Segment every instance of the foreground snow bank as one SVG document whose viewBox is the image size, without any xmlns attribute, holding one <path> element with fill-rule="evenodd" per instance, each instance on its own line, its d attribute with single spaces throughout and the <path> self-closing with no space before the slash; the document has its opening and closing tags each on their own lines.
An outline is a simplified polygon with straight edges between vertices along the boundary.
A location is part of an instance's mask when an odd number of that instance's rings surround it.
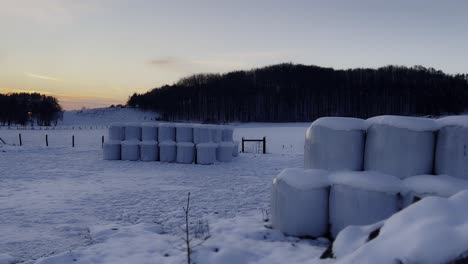
<svg viewBox="0 0 468 264">
<path fill-rule="evenodd" d="M 296 238 L 286 237 L 277 231 L 266 228 L 259 214 L 254 214 L 229 219 L 209 218 L 211 237 L 200 246 L 196 248 L 193 254 L 193 263 L 215 264 L 254 263 L 316 263 L 318 257 L 327 245 L 327 241 L 300 240 Z M 154 224 L 136 224 L 138 225 L 116 226 L 112 225 L 96 226 L 90 229 L 90 235 L 93 241 L 92 245 L 38 260 L 37 264 L 98 263 L 186 263 L 186 257 L 181 237 L 163 233 L 161 228 Z M 200 242 L 195 240 L 194 243 Z"/>
<path fill-rule="evenodd" d="M 333 250 L 337 252 L 338 257 L 345 255 L 336 262 L 340 264 L 349 263 L 434 263 L 448 263 L 466 255 L 468 251 L 468 212 L 465 207 L 468 202 L 468 191 L 462 191 L 449 198 L 428 197 L 414 204 L 394 215 L 384 222 L 376 238 L 368 242 L 365 235 L 377 229 L 378 225 L 363 227 L 350 226 L 341 232 L 334 243 Z M 356 250 L 350 253 L 347 248 L 351 244 Z"/>
</svg>

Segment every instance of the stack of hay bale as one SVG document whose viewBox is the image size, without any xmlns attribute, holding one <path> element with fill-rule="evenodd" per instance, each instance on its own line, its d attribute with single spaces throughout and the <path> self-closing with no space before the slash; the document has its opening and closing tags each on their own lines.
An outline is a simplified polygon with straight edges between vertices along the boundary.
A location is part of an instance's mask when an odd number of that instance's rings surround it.
<svg viewBox="0 0 468 264">
<path fill-rule="evenodd" d="M 160 123 L 114 123 L 109 128 L 109 140 L 104 143 L 103 148 L 103 156 L 105 160 L 132 160 L 153 161 L 174 162 L 186 164 L 196 163 L 201 164 L 212 164 L 217 161 L 222 162 L 228 162 L 238 155 L 238 149 L 239 143 L 233 141 L 233 134 L 234 128 L 230 126 L 192 124 Z"/>
<path fill-rule="evenodd" d="M 278 175 L 273 182 L 272 193 L 272 223 L 274 227 L 289 235 L 308 236 L 316 237 L 330 234 L 334 238 L 344 228 L 350 225 L 367 225 L 386 219 L 406 206 L 427 196 L 433 195 L 447 197 L 459 191 L 468 189 L 468 117 L 449 117 L 436 120 L 424 118 L 393 116 L 380 116 L 365 120 L 353 118 L 333 117 L 321 118 L 317 120 L 307 129 L 304 150 L 304 169 L 287 169 Z M 327 193 L 327 203 L 323 202 L 323 198 L 317 198 L 318 190 Z M 324 214 L 327 219 L 330 229 L 323 229 Z M 302 184 L 295 183 L 299 177 Z M 301 221 L 307 218 L 307 224 Z M 294 212 L 301 212 L 301 217 Z"/>
</svg>

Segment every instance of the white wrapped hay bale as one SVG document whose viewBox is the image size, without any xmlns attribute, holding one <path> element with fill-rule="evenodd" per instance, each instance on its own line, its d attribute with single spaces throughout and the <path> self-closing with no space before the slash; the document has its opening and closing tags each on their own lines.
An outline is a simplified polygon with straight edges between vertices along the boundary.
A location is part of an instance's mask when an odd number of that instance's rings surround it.
<svg viewBox="0 0 468 264">
<path fill-rule="evenodd" d="M 125 140 L 141 140 L 141 125 L 136 123 L 127 123 L 125 126 Z"/>
<path fill-rule="evenodd" d="M 114 123 L 109 126 L 109 140 L 116 140 L 120 141 L 125 140 L 125 125 L 121 123 Z"/>
<path fill-rule="evenodd" d="M 233 126 L 224 126 L 220 129 L 222 129 L 222 141 L 231 142 L 233 142 L 233 138 L 234 128 Z"/>
<path fill-rule="evenodd" d="M 453 116 L 442 118 L 437 121 L 440 127 L 438 134 L 435 159 L 435 174 L 445 174 L 468 180 L 468 116 Z"/>
<path fill-rule="evenodd" d="M 210 125 L 209 127 L 211 131 L 211 141 L 217 143 L 218 143 L 222 141 L 222 133 L 223 131 L 221 126 L 215 125 Z"/>
<path fill-rule="evenodd" d="M 121 158 L 121 141 L 119 140 L 110 140 L 106 142 L 104 142 L 103 149 L 103 159 L 106 160 L 120 160 Z"/>
<path fill-rule="evenodd" d="M 150 140 L 152 141 L 144 141 L 140 142 L 140 159 L 143 161 L 157 161 L 159 157 L 158 144 L 158 142 L 154 140 Z"/>
<path fill-rule="evenodd" d="M 158 139 L 158 124 L 156 123 L 146 123 L 142 125 L 142 135 L 141 140 L 144 141 L 157 141 Z"/>
<path fill-rule="evenodd" d="M 160 161 L 165 162 L 175 162 L 177 157 L 177 147 L 176 142 L 172 141 L 167 141 L 161 142 L 159 144 L 159 151 Z"/>
<path fill-rule="evenodd" d="M 133 139 L 135 140 L 126 140 L 121 142 L 121 159 L 124 160 L 134 161 L 139 160 L 140 156 L 138 155 L 140 154 L 139 145 L 140 141 Z"/>
<path fill-rule="evenodd" d="M 459 192 L 464 190 L 468 190 L 468 181 L 466 180 L 453 177 L 446 175 L 420 175 L 407 178 L 403 180 L 403 186 L 404 190 L 403 199 L 403 206 L 405 207 L 424 198 L 428 196 L 435 196 L 447 198 Z"/>
<path fill-rule="evenodd" d="M 433 119 L 424 118 L 393 116 L 379 116 L 367 120 L 369 126 L 367 131 L 367 135 L 364 160 L 364 169 L 376 171 L 404 178 L 415 175 L 432 174 L 434 157 L 435 141 L 437 125 Z"/>
<path fill-rule="evenodd" d="M 292 168 L 283 170 L 273 181 L 272 190 L 271 210 L 272 224 L 274 228 L 279 230 L 288 235 L 298 236 L 319 237 L 325 235 L 328 231 L 328 212 L 329 182 L 327 176 L 328 172 L 321 170 Z"/>
<path fill-rule="evenodd" d="M 193 142 L 193 125 L 189 124 L 180 124 L 176 125 L 176 142 Z"/>
<path fill-rule="evenodd" d="M 161 143 L 165 141 L 171 141 L 175 142 L 176 138 L 176 132 L 175 125 L 173 124 L 167 123 L 163 123 L 158 125 L 158 141 Z"/>
<path fill-rule="evenodd" d="M 197 164 L 207 165 L 215 163 L 216 159 L 216 151 L 218 144 L 210 142 L 206 143 L 201 143 L 196 145 L 197 157 Z"/>
<path fill-rule="evenodd" d="M 233 154 L 233 150 L 234 144 L 231 142 L 220 142 L 218 145 L 216 152 L 217 160 L 221 162 L 228 162 L 232 161 Z"/>
<path fill-rule="evenodd" d="M 178 143 L 177 144 L 177 155 L 176 159 L 177 163 L 188 164 L 190 164 L 194 162 L 195 154 L 195 144 L 190 142 L 180 142 Z"/>
<path fill-rule="evenodd" d="M 311 124 L 306 133 L 306 139 L 304 149 L 304 164 L 305 168 L 310 168 L 330 170 L 362 170 L 363 166 L 364 148 L 365 144 L 366 124 L 364 120 L 355 118 L 335 117 L 325 117 L 318 119 Z"/>
<path fill-rule="evenodd" d="M 233 143 L 232 156 L 234 157 L 238 157 L 239 153 L 239 141 L 234 141 Z"/>
<path fill-rule="evenodd" d="M 397 177 L 376 172 L 367 171 L 359 172 L 347 171 L 349 172 L 335 172 L 330 175 L 330 179 L 332 186 L 330 192 L 330 198 L 329 202 L 331 233 L 332 237 L 336 237 L 339 232 L 348 225 L 365 225 L 377 222 L 386 219 L 399 210 L 400 206 L 399 194 L 402 189 L 402 185 L 401 180 Z"/>
<path fill-rule="evenodd" d="M 208 125 L 204 125 L 198 124 L 193 127 L 193 132 L 194 142 L 195 144 L 206 143 L 211 141 L 211 130 L 209 126 Z"/>
</svg>

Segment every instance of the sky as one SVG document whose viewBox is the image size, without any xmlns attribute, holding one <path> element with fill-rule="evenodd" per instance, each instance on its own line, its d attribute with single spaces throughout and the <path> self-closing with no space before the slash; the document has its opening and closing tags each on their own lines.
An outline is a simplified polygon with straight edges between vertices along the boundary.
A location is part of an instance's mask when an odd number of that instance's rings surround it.
<svg viewBox="0 0 468 264">
<path fill-rule="evenodd" d="M 448 73 L 468 73 L 468 1 L 460 0 L 435 1 L 427 0 L 326 0 L 320 1 L 206 0 L 177 1 L 139 0 L 0 0 L 0 93 L 17 92 L 39 92 L 57 97 L 65 109 L 93 108 L 125 103 L 129 95 L 176 82 L 180 78 L 196 73 L 219 72 L 254 68 L 284 62 L 339 68 L 379 67 L 391 64 L 408 66 L 421 65 L 438 69 Z"/>
</svg>

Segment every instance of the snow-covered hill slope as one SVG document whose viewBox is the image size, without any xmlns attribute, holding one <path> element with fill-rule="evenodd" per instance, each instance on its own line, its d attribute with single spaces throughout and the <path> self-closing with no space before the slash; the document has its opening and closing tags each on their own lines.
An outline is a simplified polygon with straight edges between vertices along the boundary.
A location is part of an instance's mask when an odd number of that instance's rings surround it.
<svg viewBox="0 0 468 264">
<path fill-rule="evenodd" d="M 103 126 L 108 125 L 113 122 L 138 122 L 151 121 L 158 117 L 157 113 L 149 111 L 143 111 L 138 109 L 128 108 L 112 107 L 114 108 L 107 108 L 87 109 L 81 110 L 65 111 L 63 116 L 63 120 L 59 121 L 58 126 L 65 125 L 101 125 Z"/>
</svg>

